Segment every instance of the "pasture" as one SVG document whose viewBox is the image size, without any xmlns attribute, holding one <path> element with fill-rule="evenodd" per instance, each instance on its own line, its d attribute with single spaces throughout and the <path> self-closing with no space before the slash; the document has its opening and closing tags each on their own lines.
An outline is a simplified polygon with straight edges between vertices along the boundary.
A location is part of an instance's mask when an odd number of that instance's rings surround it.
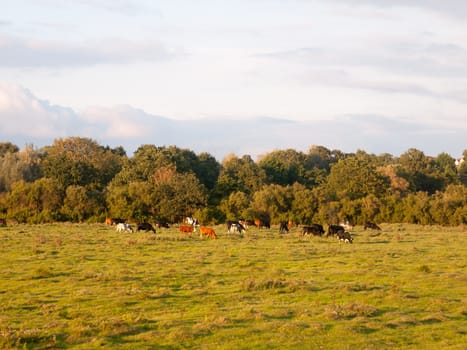
<svg viewBox="0 0 467 350">
<path fill-rule="evenodd" d="M 114 228 L 100 224 L 52 224 L 34 226 L 22 225 L 0 228 L 0 349 L 83 349 L 106 348 L 131 349 L 407 349 L 465 349 L 467 326 L 467 234 L 466 227 L 449 228 L 408 225 L 382 225 L 383 231 L 364 231 L 361 226 L 353 230 L 354 244 L 339 243 L 335 238 L 300 236 L 297 228 L 281 236 L 277 228 L 267 229 L 250 228 L 242 237 L 227 234 L 224 226 L 214 227 L 220 239 L 181 236 L 177 227 L 158 229 L 156 234 L 144 232 L 116 232 Z"/>
</svg>

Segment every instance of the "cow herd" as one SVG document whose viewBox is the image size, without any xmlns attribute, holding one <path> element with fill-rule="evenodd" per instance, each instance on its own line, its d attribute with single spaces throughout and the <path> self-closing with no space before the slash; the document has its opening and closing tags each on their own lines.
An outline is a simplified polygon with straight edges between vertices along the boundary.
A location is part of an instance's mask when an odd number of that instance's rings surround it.
<svg viewBox="0 0 467 350">
<path fill-rule="evenodd" d="M 336 237 L 340 242 L 353 243 L 353 238 L 349 231 L 354 228 L 347 220 L 337 225 L 328 224 L 327 233 L 322 224 L 315 224 L 305 225 L 301 227 L 300 232 L 302 236 L 312 235 L 322 237 Z M 156 228 L 169 228 L 170 226 L 167 222 L 156 220 L 153 225 L 147 222 L 143 222 L 132 225 L 119 218 L 112 218 L 108 217 L 104 223 L 108 225 L 114 225 L 117 232 L 131 232 L 146 231 L 156 233 Z M 219 238 L 212 228 L 204 226 L 200 226 L 199 221 L 193 217 L 185 217 L 183 224 L 179 224 L 179 230 L 182 235 L 190 236 L 199 229 L 199 236 L 216 239 Z M 262 220 L 256 219 L 254 220 L 240 220 L 236 221 L 230 220 L 226 222 L 227 234 L 242 234 L 251 226 L 258 228 L 271 228 L 270 222 Z M 288 233 L 293 225 L 291 221 L 287 222 L 281 222 L 279 226 L 279 234 L 283 234 Z M 382 230 L 379 226 L 371 221 L 364 224 L 364 229 L 377 230 Z"/>
</svg>

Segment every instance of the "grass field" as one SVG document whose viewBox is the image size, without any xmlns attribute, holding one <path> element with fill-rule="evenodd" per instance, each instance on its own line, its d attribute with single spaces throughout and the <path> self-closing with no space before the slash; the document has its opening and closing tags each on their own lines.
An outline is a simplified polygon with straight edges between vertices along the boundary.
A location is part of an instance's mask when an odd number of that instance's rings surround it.
<svg viewBox="0 0 467 350">
<path fill-rule="evenodd" d="M 51 224 L 34 226 L 20 225 L 0 228 L 0 348 L 51 349 L 71 348 L 78 349 L 110 348 L 127 349 L 385 349 L 466 349 L 467 317 L 467 232 L 465 227 L 450 228 L 403 225 L 382 225 L 383 232 L 365 231 L 359 226 L 353 232 L 354 244 L 343 244 L 332 238 L 301 237 L 297 230 L 280 237 L 277 229 L 268 230 L 250 229 L 242 238 L 228 234 L 223 226 L 215 227 L 219 240 L 181 237 L 177 228 L 159 229 L 157 233 L 118 233 L 112 228 L 102 225 Z"/>
</svg>

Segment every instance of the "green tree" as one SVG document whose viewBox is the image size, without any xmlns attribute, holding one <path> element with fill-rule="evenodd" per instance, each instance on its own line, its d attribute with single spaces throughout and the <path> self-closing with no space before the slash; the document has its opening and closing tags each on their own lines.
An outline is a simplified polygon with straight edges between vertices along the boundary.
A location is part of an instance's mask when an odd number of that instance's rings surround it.
<svg viewBox="0 0 467 350">
<path fill-rule="evenodd" d="M 462 161 L 457 167 L 458 176 L 461 183 L 465 186 L 467 186 L 467 148 L 465 151 L 464 149 Z"/>
<path fill-rule="evenodd" d="M 289 219 L 296 224 L 309 224 L 314 223 L 313 219 L 317 212 L 319 207 L 319 194 L 317 188 L 315 188 L 312 190 L 301 184 L 295 183 L 290 187 L 293 197 L 290 210 L 291 212 Z"/>
<path fill-rule="evenodd" d="M 152 192 L 151 199 L 153 207 L 153 215 L 171 222 L 180 222 L 184 217 L 192 215 L 197 210 L 206 206 L 207 202 L 207 196 L 205 187 L 201 184 L 196 176 L 192 173 L 185 173 L 181 174 L 176 172 L 174 168 L 169 167 L 157 169 L 151 179 Z"/>
<path fill-rule="evenodd" d="M 443 192 L 439 191 L 433 195 L 430 201 L 430 205 L 429 212 L 435 223 L 446 225 L 454 225 L 467 224 L 467 187 L 462 185 L 456 185 L 452 184 L 447 186 L 446 190 Z"/>
<path fill-rule="evenodd" d="M 259 167 L 263 169 L 266 175 L 266 182 L 269 184 L 275 184 L 284 186 L 291 185 L 296 182 L 303 183 L 307 182 L 306 174 L 308 169 L 306 169 L 307 161 L 305 154 L 301 152 L 298 152 L 292 149 L 288 149 L 286 150 L 280 150 L 274 151 L 263 156 L 258 163 Z"/>
<path fill-rule="evenodd" d="M 403 200 L 404 212 L 404 221 L 410 223 L 426 225 L 433 223 L 430 213 L 430 198 L 428 192 L 421 192 L 412 193 L 408 194 Z"/>
<path fill-rule="evenodd" d="M 233 192 L 243 192 L 249 195 L 259 190 L 264 185 L 266 176 L 263 169 L 262 169 L 252 160 L 250 156 L 246 155 L 240 158 L 234 155 L 229 155 L 223 160 L 220 174 L 214 191 L 218 200 L 228 197 Z"/>
<path fill-rule="evenodd" d="M 320 169 L 322 169 L 329 173 L 331 164 L 338 162 L 337 161 L 346 157 L 347 156 L 338 150 L 330 150 L 323 146 L 313 145 L 309 150 L 307 156 L 312 165 Z"/>
<path fill-rule="evenodd" d="M 385 195 L 390 185 L 389 179 L 381 175 L 377 170 L 375 166 L 366 159 L 360 158 L 354 156 L 343 159 L 332 165 L 326 186 L 327 192 L 330 200 L 341 200 L 346 198 L 352 200 L 362 198 L 372 194 L 380 198 Z"/>
<path fill-rule="evenodd" d="M 278 223 L 282 221 L 287 221 L 290 219 L 293 200 L 293 194 L 288 186 L 282 186 L 273 184 L 265 186 L 260 190 L 254 193 L 252 202 L 250 207 L 253 212 L 257 214 L 256 217 L 260 218 L 260 219 L 265 217 L 270 219 L 273 223 Z"/>
<path fill-rule="evenodd" d="M 399 174 L 400 175 L 408 180 L 411 185 L 412 192 L 416 192 L 420 191 L 424 192 L 433 193 L 438 190 L 442 189 L 443 183 L 439 178 L 435 172 L 436 168 L 434 160 L 431 158 L 426 156 L 422 151 L 412 148 L 400 156 L 399 161 L 400 161 Z"/>
<path fill-rule="evenodd" d="M 33 182 L 41 177 L 40 167 L 41 159 L 41 155 L 39 151 L 36 151 L 32 145 L 27 145 L 24 150 L 13 152 L 8 152 L 1 156 L 0 157 L 0 192 L 5 191 L 10 191 L 14 182 L 22 180 L 26 182 Z"/>
<path fill-rule="evenodd" d="M 71 185 L 75 185 L 84 186 L 98 190 L 103 190 L 106 186 L 120 170 L 122 165 L 123 159 L 118 153 L 101 146 L 95 141 L 88 138 L 75 137 L 71 137 L 66 139 L 57 139 L 52 146 L 45 148 L 44 155 L 44 159 L 41 165 L 41 169 L 44 176 L 59 181 L 65 188 Z"/>
<path fill-rule="evenodd" d="M 97 219 L 101 213 L 105 212 L 105 207 L 100 203 L 103 203 L 100 193 L 93 192 L 83 186 L 75 185 L 71 185 L 67 187 L 61 212 L 65 217 L 65 219 L 75 222 L 82 222 L 91 218 Z"/>
<path fill-rule="evenodd" d="M 245 210 L 248 209 L 251 199 L 243 192 L 232 192 L 229 197 L 222 200 L 219 206 L 219 208 L 224 214 L 227 220 L 237 220 L 241 218 L 245 218 Z"/>
<path fill-rule="evenodd" d="M 63 203 L 63 199 L 64 195 L 62 185 L 54 179 L 42 178 L 32 183 L 28 183 L 21 181 L 14 183 L 12 190 L 8 195 L 6 201 L 8 206 L 7 217 L 22 223 L 38 223 L 55 221 L 61 219 L 59 211 Z"/>
</svg>

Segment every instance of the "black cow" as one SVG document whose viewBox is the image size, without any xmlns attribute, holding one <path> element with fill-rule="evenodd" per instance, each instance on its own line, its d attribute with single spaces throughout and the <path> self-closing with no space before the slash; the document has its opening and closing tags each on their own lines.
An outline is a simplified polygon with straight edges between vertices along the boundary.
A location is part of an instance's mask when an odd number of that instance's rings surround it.
<svg viewBox="0 0 467 350">
<path fill-rule="evenodd" d="M 270 229 L 270 224 L 269 220 L 254 219 L 254 225 L 259 228 L 265 227 L 266 228 Z"/>
<path fill-rule="evenodd" d="M 345 231 L 338 231 L 337 234 L 337 239 L 338 237 L 339 241 L 342 241 L 346 243 L 353 243 L 353 239 L 350 234 L 349 232 Z"/>
<path fill-rule="evenodd" d="M 281 222 L 280 224 L 279 233 L 282 234 L 288 232 L 289 232 L 289 230 L 288 223 L 286 222 Z"/>
<path fill-rule="evenodd" d="M 328 230 L 327 237 L 336 235 L 340 232 L 344 233 L 343 232 L 345 231 L 343 227 L 338 225 L 329 225 Z"/>
<path fill-rule="evenodd" d="M 312 234 L 315 236 L 322 236 L 325 232 L 323 226 L 319 224 L 312 224 L 308 226 L 303 226 L 302 231 L 301 230 L 302 235 Z"/>
<path fill-rule="evenodd" d="M 377 230 L 381 230 L 381 228 L 376 224 L 372 222 L 369 222 L 369 221 L 365 223 L 364 227 L 365 231 L 368 227 L 368 229 Z"/>
<path fill-rule="evenodd" d="M 155 226 L 157 226 L 159 228 L 170 228 L 169 224 L 167 222 L 159 220 L 155 220 Z"/>
<path fill-rule="evenodd" d="M 151 231 L 155 233 L 156 233 L 156 231 L 154 227 L 149 223 L 145 222 L 141 223 L 138 223 L 137 226 L 137 231 Z"/>
</svg>

